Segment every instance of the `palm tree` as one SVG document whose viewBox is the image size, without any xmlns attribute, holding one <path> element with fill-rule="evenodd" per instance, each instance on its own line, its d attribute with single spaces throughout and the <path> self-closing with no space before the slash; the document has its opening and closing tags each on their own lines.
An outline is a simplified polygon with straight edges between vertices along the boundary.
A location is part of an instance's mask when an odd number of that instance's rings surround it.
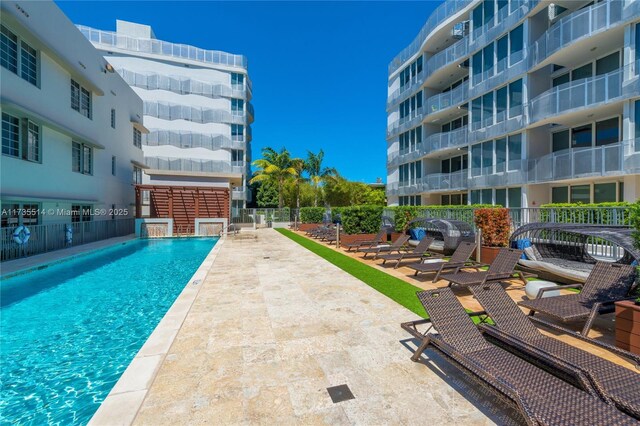
<svg viewBox="0 0 640 426">
<path fill-rule="evenodd" d="M 299 158 L 292 159 L 292 167 L 296 170 L 296 174 L 293 178 L 295 186 L 296 207 L 299 211 L 300 207 L 300 184 L 307 180 L 301 175 L 305 170 L 306 165 L 305 161 Z"/>
<path fill-rule="evenodd" d="M 314 206 L 317 207 L 318 201 L 318 188 L 320 183 L 330 177 L 334 176 L 338 173 L 334 168 L 322 167 L 322 163 L 324 158 L 324 153 L 322 149 L 316 154 L 308 150 L 307 160 L 305 162 L 305 169 L 314 188 Z"/>
<path fill-rule="evenodd" d="M 284 147 L 278 152 L 268 146 L 262 149 L 263 158 L 255 160 L 252 164 L 259 169 L 254 173 L 254 177 L 250 181 L 250 183 L 268 181 L 273 182 L 277 185 L 278 191 L 278 204 L 279 208 L 283 208 L 283 187 L 284 183 L 288 178 L 297 176 L 298 173 L 294 167 L 294 159 L 292 159 L 289 152 Z"/>
</svg>

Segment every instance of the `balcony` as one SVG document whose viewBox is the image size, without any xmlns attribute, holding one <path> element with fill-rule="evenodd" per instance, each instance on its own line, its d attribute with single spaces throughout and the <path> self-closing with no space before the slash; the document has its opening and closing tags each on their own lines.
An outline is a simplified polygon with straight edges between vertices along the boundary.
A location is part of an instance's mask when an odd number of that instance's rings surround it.
<svg viewBox="0 0 640 426">
<path fill-rule="evenodd" d="M 638 68 L 638 64 L 631 64 L 606 74 L 578 80 L 563 84 L 546 91 L 533 99 L 529 105 L 529 111 L 530 123 L 542 121 L 549 121 L 562 114 L 588 107 L 594 107 L 637 96 L 640 91 L 640 77 L 634 74 L 634 70 Z M 625 76 L 632 77 L 625 81 Z"/>
<path fill-rule="evenodd" d="M 486 120 L 471 123 L 471 131 L 469 135 L 469 143 L 473 143 L 495 138 L 515 131 L 524 130 L 528 122 L 527 118 L 523 113 L 523 106 L 514 107 L 513 117 L 509 118 L 506 117 L 507 113 L 506 111 L 498 114 L 495 117 L 495 122 L 493 116 Z"/>
<path fill-rule="evenodd" d="M 606 1 L 577 11 L 559 20 L 540 37 L 533 45 L 533 64 L 540 64 L 553 54 L 581 39 L 607 30 L 622 23 L 636 18 L 640 10 L 640 6 L 636 0 L 624 8 L 625 1 Z"/>
<path fill-rule="evenodd" d="M 425 113 L 425 117 L 429 117 L 432 115 L 451 109 L 469 101 L 469 84 L 468 80 L 452 90 L 429 97 L 425 103 L 426 108 Z"/>
<path fill-rule="evenodd" d="M 528 14 L 540 4 L 540 0 L 522 0 L 524 1 L 513 2 L 505 8 L 500 9 L 494 18 L 497 22 L 490 22 L 479 28 L 473 30 L 472 35 L 473 36 L 469 47 L 471 51 L 475 51 L 498 38 L 502 34 L 510 30 Z M 520 5 L 517 9 L 509 11 L 509 9 L 519 4 Z"/>
<path fill-rule="evenodd" d="M 474 98 L 490 91 L 506 82 L 513 80 L 517 77 L 527 72 L 530 66 L 530 57 L 528 54 L 528 48 L 526 45 L 523 50 L 515 58 L 512 54 L 511 61 L 506 58 L 497 63 L 492 69 L 482 73 L 482 81 L 474 85 L 469 88 L 469 98 Z"/>
<path fill-rule="evenodd" d="M 416 126 L 421 123 L 424 116 L 424 106 L 423 106 L 413 111 L 407 116 L 393 122 L 388 126 L 387 138 L 390 138 L 399 134 Z"/>
<path fill-rule="evenodd" d="M 504 162 L 492 166 L 487 168 L 473 168 L 469 182 L 469 189 L 498 187 L 503 186 L 527 184 L 527 160 L 514 160 L 514 161 Z"/>
<path fill-rule="evenodd" d="M 419 33 L 409 46 L 403 49 L 392 61 L 389 66 L 389 75 L 397 70 L 408 60 L 415 55 L 421 50 L 422 46 L 433 31 L 445 21 L 451 18 L 466 7 L 472 4 L 476 0 L 449 0 L 444 2 L 433 11 L 422 28 Z"/>
<path fill-rule="evenodd" d="M 167 120 L 176 120 L 180 119 L 200 123 L 222 123 L 245 124 L 246 116 L 243 111 L 232 111 L 221 109 L 217 109 L 197 107 L 192 107 L 185 105 L 181 105 L 171 104 L 164 102 L 144 101 L 143 110 L 145 115 Z"/>
<path fill-rule="evenodd" d="M 169 145 L 181 148 L 203 148 L 211 150 L 226 149 L 245 149 L 245 144 L 242 135 L 238 141 L 235 138 L 231 139 L 225 135 L 205 134 L 191 132 L 187 132 L 164 130 L 151 130 L 149 134 L 143 137 L 143 144 L 149 146 L 160 146 Z"/>
<path fill-rule="evenodd" d="M 245 188 L 238 187 L 234 187 L 232 191 L 232 200 L 236 200 L 249 201 L 250 196 L 249 198 L 250 191 L 249 191 Z"/>
<path fill-rule="evenodd" d="M 424 139 L 421 143 L 417 145 L 415 151 L 402 150 L 394 152 L 388 155 L 387 163 L 388 167 L 395 167 L 400 164 L 416 160 L 429 155 L 442 153 L 442 151 L 464 147 L 468 145 L 468 137 L 469 133 L 467 125 L 458 129 L 448 132 L 435 133 Z"/>
<path fill-rule="evenodd" d="M 145 163 L 150 169 L 154 170 L 176 172 L 187 172 L 225 174 L 245 174 L 246 164 L 243 162 L 235 162 L 216 160 L 206 160 L 182 158 L 150 157 L 144 157 Z"/>
<path fill-rule="evenodd" d="M 564 150 L 548 154 L 538 158 L 529 160 L 528 169 L 528 182 L 533 183 L 552 182 L 560 180 L 628 174 L 640 172 L 640 138 L 634 140 L 630 140 L 603 146 L 587 148 L 577 148 Z"/>
<path fill-rule="evenodd" d="M 246 99 L 248 94 L 244 86 L 237 85 L 217 84 L 212 84 L 205 82 L 187 78 L 178 78 L 151 72 L 143 74 L 125 69 L 117 69 L 118 74 L 131 86 L 142 88 L 148 90 L 165 90 L 180 94 L 192 94 L 214 98 L 225 97 L 242 99 Z"/>
<path fill-rule="evenodd" d="M 426 175 L 421 178 L 417 179 L 412 183 L 395 183 L 387 185 L 387 195 L 397 195 L 401 196 L 408 195 L 414 195 L 425 192 L 433 192 L 448 191 L 463 190 L 468 188 L 468 170 L 461 170 L 461 171 L 450 173 L 438 173 Z"/>
<path fill-rule="evenodd" d="M 247 59 L 242 55 L 236 55 L 219 51 L 201 49 L 193 46 L 172 43 L 154 39 L 148 39 L 136 38 L 106 31 L 98 30 L 89 27 L 78 25 L 77 27 L 88 40 L 106 50 L 110 47 L 136 52 L 160 55 L 175 58 L 189 60 L 211 64 L 238 67 L 246 69 L 248 65 Z"/>
<path fill-rule="evenodd" d="M 406 84 L 403 86 L 397 89 L 388 97 L 387 104 L 387 110 L 390 110 L 393 106 L 397 104 L 403 100 L 407 97 L 415 93 L 423 84 L 425 80 L 426 73 L 423 67 L 423 70 L 419 73 Z"/>
</svg>

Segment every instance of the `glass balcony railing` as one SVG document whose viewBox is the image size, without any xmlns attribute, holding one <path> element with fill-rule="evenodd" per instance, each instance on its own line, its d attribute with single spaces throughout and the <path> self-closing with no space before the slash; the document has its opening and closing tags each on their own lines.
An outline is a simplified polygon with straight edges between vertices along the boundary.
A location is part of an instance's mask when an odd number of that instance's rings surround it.
<svg viewBox="0 0 640 426">
<path fill-rule="evenodd" d="M 498 62 L 492 69 L 482 73 L 482 81 L 469 87 L 469 98 L 474 98 L 490 91 L 506 82 L 514 80 L 517 77 L 527 72 L 530 66 L 530 57 L 528 53 L 526 45 L 524 50 L 515 55 L 512 55 L 510 60 L 506 58 Z"/>
<path fill-rule="evenodd" d="M 471 173 L 471 177 L 469 181 L 469 188 L 487 188 L 514 185 L 526 184 L 526 170 L 527 164 L 526 160 L 514 160 L 512 161 L 499 163 L 486 168 L 472 168 Z"/>
<path fill-rule="evenodd" d="M 237 187 L 232 189 L 232 200 L 238 200 L 249 201 L 249 196 L 250 192 L 245 188 L 241 188 Z"/>
<path fill-rule="evenodd" d="M 484 46 L 498 38 L 502 34 L 510 30 L 540 3 L 540 0 L 522 0 L 518 1 L 512 1 L 510 5 L 499 10 L 495 15 L 493 20 L 479 28 L 472 31 L 472 37 L 469 47 L 470 51 L 474 51 Z"/>
<path fill-rule="evenodd" d="M 469 143 L 477 142 L 495 138 L 503 135 L 509 133 L 524 129 L 526 126 L 528 121 L 527 117 L 523 114 L 523 107 L 521 106 L 514 109 L 512 113 L 513 117 L 509 118 L 506 118 L 506 111 L 495 115 L 495 120 L 493 116 L 485 120 L 471 123 L 471 131 L 469 135 Z"/>
<path fill-rule="evenodd" d="M 143 136 L 143 144 L 149 146 L 161 146 L 168 145 L 183 148 L 203 148 L 211 150 L 226 149 L 242 149 L 246 146 L 243 136 L 230 138 L 224 135 L 206 134 L 165 130 L 150 129 L 150 133 Z"/>
<path fill-rule="evenodd" d="M 404 150 L 395 151 L 388 155 L 387 161 L 388 167 L 395 167 L 400 164 L 416 160 L 425 156 L 449 149 L 461 148 L 468 145 L 468 137 L 469 133 L 467 125 L 458 129 L 448 132 L 435 133 L 427 137 L 411 151 L 406 149 Z"/>
<path fill-rule="evenodd" d="M 463 170 L 451 173 L 441 173 L 429 174 L 415 180 L 406 182 L 395 182 L 387 185 L 387 195 L 414 195 L 423 192 L 448 191 L 463 190 L 468 188 L 468 170 Z"/>
<path fill-rule="evenodd" d="M 534 183 L 586 177 L 617 175 L 633 173 L 638 173 L 640 169 L 640 138 L 612 144 L 588 148 L 578 148 L 568 149 L 548 154 L 538 158 L 529 160 L 528 169 L 528 181 Z"/>
<path fill-rule="evenodd" d="M 125 50 L 137 52 L 154 54 L 212 64 L 238 67 L 246 69 L 248 65 L 247 59 L 242 55 L 237 55 L 219 51 L 201 49 L 196 47 L 182 44 L 177 44 L 154 39 L 150 39 L 136 38 L 111 32 L 99 30 L 84 26 L 78 25 L 77 27 L 88 40 L 95 44 L 114 47 Z"/>
<path fill-rule="evenodd" d="M 534 64 L 539 64 L 551 55 L 568 46 L 580 39 L 606 30 L 623 22 L 633 17 L 631 12 L 623 11 L 625 2 L 617 0 L 602 2 L 577 11 L 560 19 L 541 36 L 533 45 Z M 633 4 L 626 7 L 631 11 L 639 7 Z"/>
<path fill-rule="evenodd" d="M 198 107 L 192 107 L 185 105 L 178 105 L 162 102 L 144 101 L 143 105 L 144 115 L 150 116 L 166 120 L 176 120 L 181 119 L 198 123 L 222 123 L 245 124 L 247 119 L 244 111 L 232 111 L 221 109 L 214 109 Z"/>
<path fill-rule="evenodd" d="M 537 96 L 529 104 L 529 115 L 531 123 L 561 114 L 568 113 L 577 109 L 596 106 L 600 104 L 607 104 L 614 101 L 636 96 L 640 93 L 640 77 L 634 74 L 637 64 L 623 67 L 609 73 L 574 81 L 557 86 Z M 624 79 L 631 75 L 629 80 Z"/>
<path fill-rule="evenodd" d="M 388 69 L 390 75 L 401 67 L 405 62 L 420 51 L 424 43 L 434 30 L 445 21 L 451 18 L 463 9 L 478 0 L 448 0 L 444 2 L 430 15 L 418 34 L 409 46 L 403 49 L 391 62 Z"/>
<path fill-rule="evenodd" d="M 432 96 L 426 100 L 425 105 L 426 105 L 425 116 L 449 109 L 467 102 L 469 98 L 469 87 L 468 80 L 452 90 Z"/>
<path fill-rule="evenodd" d="M 151 72 L 143 74 L 125 69 L 117 69 L 118 74 L 131 86 L 137 87 L 149 90 L 165 90 L 180 94 L 193 94 L 213 98 L 226 97 L 242 99 L 246 99 L 248 94 L 244 86 L 221 84 L 223 83 L 213 84 L 187 78 L 178 78 Z"/>
<path fill-rule="evenodd" d="M 246 164 L 243 162 L 235 162 L 216 160 L 206 160 L 183 158 L 149 157 L 144 157 L 145 163 L 150 169 L 164 171 L 187 172 L 210 173 L 228 173 L 243 174 L 246 170 Z"/>
<path fill-rule="evenodd" d="M 388 126 L 387 137 L 389 138 L 394 136 L 400 133 L 410 129 L 421 123 L 424 116 L 424 106 L 423 106 L 413 111 L 408 115 L 397 120 L 393 122 Z"/>
</svg>

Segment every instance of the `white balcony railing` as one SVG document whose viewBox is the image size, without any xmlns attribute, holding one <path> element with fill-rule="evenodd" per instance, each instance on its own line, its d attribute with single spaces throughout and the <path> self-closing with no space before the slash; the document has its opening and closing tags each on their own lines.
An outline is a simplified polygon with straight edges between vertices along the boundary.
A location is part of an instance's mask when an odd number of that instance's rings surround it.
<svg viewBox="0 0 640 426">
<path fill-rule="evenodd" d="M 640 93 L 640 77 L 634 74 L 634 70 L 638 68 L 638 64 L 631 64 L 608 73 L 563 84 L 546 91 L 530 101 L 529 108 L 529 118 L 531 123 L 572 111 L 577 109 L 609 103 L 614 101 L 636 96 Z"/>
<path fill-rule="evenodd" d="M 233 162 L 217 160 L 206 160 L 182 158 L 150 157 L 145 157 L 145 163 L 150 169 L 166 171 L 187 172 L 212 173 L 229 173 L 244 174 L 246 171 L 246 164 L 243 162 Z"/>
<path fill-rule="evenodd" d="M 426 116 L 454 107 L 467 102 L 469 98 L 469 85 L 468 81 L 466 81 L 454 89 L 447 92 L 438 94 L 430 97 L 426 100 Z"/>
<path fill-rule="evenodd" d="M 467 125 L 460 128 L 449 132 L 442 132 L 433 134 L 427 137 L 411 151 L 407 149 L 393 152 L 388 155 L 387 161 L 388 167 L 394 167 L 400 164 L 416 160 L 425 156 L 445 150 L 464 147 L 468 145 L 468 137 L 469 133 Z"/>
<path fill-rule="evenodd" d="M 247 59 L 242 55 L 237 55 L 219 51 L 202 49 L 192 46 L 167 42 L 155 39 L 150 39 L 136 38 L 111 32 L 99 30 L 84 26 L 78 25 L 78 28 L 86 38 L 93 43 L 136 52 L 155 54 L 165 56 L 196 61 L 206 63 L 237 67 L 246 69 L 248 65 Z"/>
<path fill-rule="evenodd" d="M 551 27 L 533 44 L 534 61 L 535 65 L 541 62 L 551 55 L 563 48 L 567 47 L 576 41 L 586 36 L 590 36 L 598 32 L 604 31 L 624 21 L 623 16 L 627 17 L 627 13 L 623 14 L 624 1 L 614 0 L 599 3 L 572 13 L 560 19 Z M 637 5 L 628 7 L 637 7 Z"/>
<path fill-rule="evenodd" d="M 143 105 L 144 115 L 150 116 L 166 120 L 176 120 L 181 119 L 198 123 L 222 123 L 245 124 L 247 119 L 244 112 L 240 111 L 232 111 L 221 109 L 217 109 L 197 107 L 193 107 L 186 105 L 179 105 L 163 102 L 145 101 Z"/>
<path fill-rule="evenodd" d="M 219 134 L 206 134 L 156 129 L 150 129 L 150 133 L 143 137 L 143 144 L 150 146 L 158 146 L 169 145 L 181 148 L 203 148 L 211 150 L 226 149 L 244 149 L 246 145 L 243 136 L 235 136 L 232 138 Z"/>
<path fill-rule="evenodd" d="M 450 18 L 475 1 L 476 0 L 447 0 L 437 7 L 428 18 L 418 34 L 409 46 L 403 49 L 391 62 L 388 69 L 390 75 L 398 69 L 410 58 L 420 51 L 423 44 L 433 31 L 446 20 Z"/>
</svg>

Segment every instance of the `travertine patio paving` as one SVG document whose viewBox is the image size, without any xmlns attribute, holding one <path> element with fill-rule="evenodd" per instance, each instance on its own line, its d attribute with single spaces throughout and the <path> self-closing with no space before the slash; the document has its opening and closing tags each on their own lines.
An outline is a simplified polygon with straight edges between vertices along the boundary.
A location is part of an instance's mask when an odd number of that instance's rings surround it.
<svg viewBox="0 0 640 426">
<path fill-rule="evenodd" d="M 228 239 L 221 250 L 151 387 L 134 423 L 152 425 L 167 424 L 503 424 L 511 421 L 486 395 L 478 393 L 441 359 L 421 365 L 410 361 L 411 350 L 404 346 L 407 335 L 398 327 L 401 322 L 416 318 L 414 314 L 273 230 L 259 230 L 257 240 Z M 356 399 L 333 404 L 326 387 L 348 384 Z"/>
</svg>

